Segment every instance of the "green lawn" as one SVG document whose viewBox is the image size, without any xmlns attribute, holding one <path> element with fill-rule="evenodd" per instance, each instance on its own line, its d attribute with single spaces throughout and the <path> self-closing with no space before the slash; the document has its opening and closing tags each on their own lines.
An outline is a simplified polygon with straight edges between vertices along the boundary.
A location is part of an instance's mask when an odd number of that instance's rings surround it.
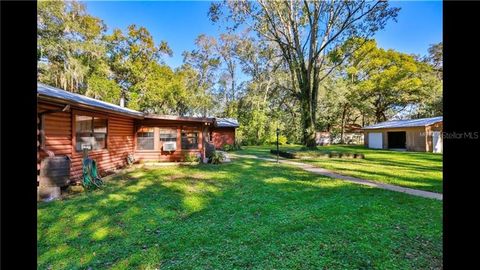
<svg viewBox="0 0 480 270">
<path fill-rule="evenodd" d="M 420 152 L 402 152 L 386 150 L 379 150 L 369 149 L 362 146 L 342 145 L 319 146 L 320 151 L 335 151 L 340 152 L 365 153 L 365 159 L 325 158 L 319 157 L 300 161 L 334 171 L 338 173 L 380 182 L 429 191 L 442 193 L 442 164 L 443 156 L 439 154 Z M 276 146 L 259 146 L 257 147 L 248 147 L 236 153 L 251 154 L 273 157 L 268 151 Z M 286 145 L 280 147 L 280 150 L 298 151 L 302 147 L 297 145 Z M 316 151 L 306 151 L 311 153 Z"/>
<path fill-rule="evenodd" d="M 105 189 L 87 194 L 81 194 L 67 200 L 38 204 L 38 269 L 45 269 L 197 269 L 442 269 L 442 202 L 348 183 L 318 176 L 289 166 L 242 158 L 228 164 L 140 169 L 108 181 Z"/>
</svg>

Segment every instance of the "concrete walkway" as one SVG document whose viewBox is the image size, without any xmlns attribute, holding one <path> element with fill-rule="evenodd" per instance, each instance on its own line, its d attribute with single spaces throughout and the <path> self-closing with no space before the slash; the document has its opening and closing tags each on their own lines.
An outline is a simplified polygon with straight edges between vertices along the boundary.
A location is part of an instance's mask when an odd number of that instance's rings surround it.
<svg viewBox="0 0 480 270">
<path fill-rule="evenodd" d="M 279 162 L 282 163 L 292 165 L 313 173 L 326 176 L 333 178 L 338 179 L 357 184 L 365 185 L 392 191 L 399 192 L 421 197 L 440 200 L 443 200 L 443 194 L 432 192 L 408 188 L 387 184 L 377 182 L 344 175 L 339 174 L 322 168 L 317 167 L 307 164 L 283 159 L 279 159 Z M 254 155 L 245 155 L 231 154 L 230 152 L 230 157 L 239 157 L 255 159 L 263 160 L 272 162 L 276 162 L 276 159 L 259 157 Z"/>
</svg>

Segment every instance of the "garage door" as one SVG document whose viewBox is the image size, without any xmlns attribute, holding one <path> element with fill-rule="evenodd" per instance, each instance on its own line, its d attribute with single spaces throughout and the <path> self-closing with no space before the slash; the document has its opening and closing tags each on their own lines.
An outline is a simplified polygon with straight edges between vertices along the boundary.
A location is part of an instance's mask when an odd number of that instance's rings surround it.
<svg viewBox="0 0 480 270">
<path fill-rule="evenodd" d="M 368 138 L 368 144 L 369 148 L 380 149 L 382 149 L 383 144 L 382 137 L 382 133 L 369 133 Z"/>
</svg>

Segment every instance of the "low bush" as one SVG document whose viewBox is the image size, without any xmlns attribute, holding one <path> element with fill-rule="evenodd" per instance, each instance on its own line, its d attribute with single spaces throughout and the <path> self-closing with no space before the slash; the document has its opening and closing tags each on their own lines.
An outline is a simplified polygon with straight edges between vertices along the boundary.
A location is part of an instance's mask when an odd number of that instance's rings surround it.
<svg viewBox="0 0 480 270">
<path fill-rule="evenodd" d="M 365 157 L 365 155 L 360 153 L 356 153 L 355 155 L 354 153 L 354 158 L 360 159 L 364 159 Z"/>
<path fill-rule="evenodd" d="M 185 162 L 189 162 L 193 163 L 194 162 L 199 162 L 200 160 L 200 159 L 197 154 L 192 153 L 188 153 L 188 152 L 184 154 L 184 160 Z"/>
<path fill-rule="evenodd" d="M 317 150 L 320 149 L 316 146 L 312 146 L 308 147 L 306 146 L 302 146 L 300 149 L 300 151 L 306 151 Z"/>
<path fill-rule="evenodd" d="M 279 152 L 279 156 L 291 159 L 310 158 L 347 158 L 364 159 L 366 155 L 359 153 L 346 153 L 331 151 L 308 151 L 310 152 L 304 151 L 292 151 L 294 152 L 288 151 L 284 151 L 280 150 Z M 269 151 L 271 154 L 276 155 L 278 151 L 273 149 Z"/>
<path fill-rule="evenodd" d="M 208 162 L 212 164 L 221 164 L 225 158 L 225 157 L 222 152 L 217 151 L 213 151 L 208 158 Z"/>
<path fill-rule="evenodd" d="M 234 143 L 236 144 L 224 144 L 222 147 L 222 151 L 226 151 L 227 152 L 232 151 L 241 150 L 240 144 Z"/>
<path fill-rule="evenodd" d="M 278 141 L 279 145 L 284 145 L 286 144 L 288 140 L 286 136 L 282 135 L 279 135 L 278 137 Z M 268 144 L 271 144 L 276 145 L 277 141 L 277 139 L 276 135 L 272 135 L 267 141 Z"/>
<path fill-rule="evenodd" d="M 279 150 L 278 153 L 279 156 L 292 159 L 298 158 L 298 157 L 295 153 L 284 151 Z M 277 154 L 277 150 L 272 150 L 274 149 L 270 150 L 270 153 L 275 155 Z"/>
<path fill-rule="evenodd" d="M 225 151 L 230 151 L 234 150 L 234 145 L 232 144 L 225 144 L 222 146 L 222 150 Z"/>
</svg>

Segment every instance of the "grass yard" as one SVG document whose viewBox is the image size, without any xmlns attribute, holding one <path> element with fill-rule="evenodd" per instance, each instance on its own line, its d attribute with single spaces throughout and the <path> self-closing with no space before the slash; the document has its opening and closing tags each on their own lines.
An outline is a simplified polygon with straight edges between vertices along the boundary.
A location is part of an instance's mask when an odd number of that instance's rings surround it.
<svg viewBox="0 0 480 270">
<path fill-rule="evenodd" d="M 301 161 L 343 174 L 375 181 L 412 188 L 442 193 L 443 188 L 442 173 L 442 164 L 443 156 L 440 154 L 421 152 L 402 152 L 386 150 L 377 150 L 365 148 L 364 146 L 340 145 L 319 146 L 320 151 L 333 151 L 340 152 L 361 153 L 365 154 L 365 159 L 326 158 L 316 157 L 309 159 L 302 159 Z M 269 153 L 269 149 L 275 149 L 275 146 L 254 146 L 252 147 L 247 147 L 237 153 L 252 154 L 273 157 Z M 301 146 L 294 145 L 280 146 L 280 150 L 300 151 Z M 306 155 L 310 154 L 314 157 L 316 150 L 312 151 L 301 151 Z"/>
<path fill-rule="evenodd" d="M 442 202 L 348 183 L 319 176 L 285 165 L 278 165 L 260 161 L 240 158 L 229 164 L 170 167 L 151 169 L 139 169 L 111 180 L 103 190 L 77 195 L 67 200 L 38 204 L 38 269 L 281 269 L 442 269 Z M 374 160 L 379 159 L 366 152 Z"/>
</svg>

